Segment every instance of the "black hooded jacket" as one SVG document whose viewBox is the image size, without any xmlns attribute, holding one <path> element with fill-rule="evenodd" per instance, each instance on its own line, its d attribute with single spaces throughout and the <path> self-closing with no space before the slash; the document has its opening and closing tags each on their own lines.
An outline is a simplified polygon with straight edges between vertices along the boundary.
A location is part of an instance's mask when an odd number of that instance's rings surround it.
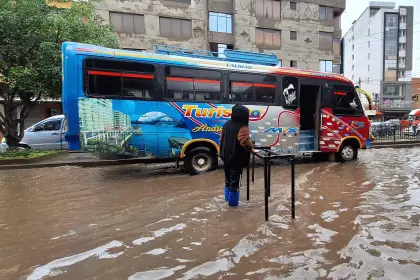
<svg viewBox="0 0 420 280">
<path fill-rule="evenodd" d="M 242 105 L 235 105 L 232 109 L 231 119 L 224 124 L 222 131 L 220 142 L 220 156 L 224 163 L 225 167 L 237 169 L 241 169 L 245 167 L 249 164 L 250 156 L 250 151 L 253 147 L 249 137 L 249 131 L 248 127 L 249 119 L 249 109 Z"/>
</svg>

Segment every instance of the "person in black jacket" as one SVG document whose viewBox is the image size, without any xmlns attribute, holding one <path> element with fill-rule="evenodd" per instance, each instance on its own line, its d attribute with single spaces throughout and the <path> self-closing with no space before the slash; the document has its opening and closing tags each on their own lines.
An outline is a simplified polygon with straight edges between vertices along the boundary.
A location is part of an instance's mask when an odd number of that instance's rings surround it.
<svg viewBox="0 0 420 280">
<path fill-rule="evenodd" d="M 238 206 L 239 200 L 239 192 L 242 170 L 249 164 L 251 152 L 256 152 L 250 138 L 248 125 L 249 123 L 249 109 L 242 105 L 235 105 L 232 109 L 231 119 L 224 124 L 220 139 L 220 156 L 224 163 L 225 179 L 225 200 L 229 202 L 229 206 Z"/>
</svg>

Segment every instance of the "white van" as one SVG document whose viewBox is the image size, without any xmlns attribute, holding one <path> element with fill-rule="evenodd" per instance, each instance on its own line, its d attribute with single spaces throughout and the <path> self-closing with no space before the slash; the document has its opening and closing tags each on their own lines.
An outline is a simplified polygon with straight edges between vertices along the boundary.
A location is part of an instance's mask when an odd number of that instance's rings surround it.
<svg viewBox="0 0 420 280">
<path fill-rule="evenodd" d="M 21 147 L 42 150 L 60 150 L 67 149 L 67 143 L 65 139 L 64 122 L 64 115 L 58 115 L 46 119 L 26 129 L 24 133 L 24 136 L 20 144 Z M 0 146 L 0 150 L 3 151 L 7 149 L 7 145 L 4 137 Z"/>
</svg>

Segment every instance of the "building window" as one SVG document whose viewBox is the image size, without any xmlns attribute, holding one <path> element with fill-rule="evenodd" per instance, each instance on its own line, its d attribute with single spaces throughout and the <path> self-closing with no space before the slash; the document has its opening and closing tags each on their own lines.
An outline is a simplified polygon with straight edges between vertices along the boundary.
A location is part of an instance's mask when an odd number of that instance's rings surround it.
<svg viewBox="0 0 420 280">
<path fill-rule="evenodd" d="M 160 33 L 162 36 L 169 37 L 183 38 L 188 39 L 192 38 L 192 24 L 191 20 L 180 19 L 161 17 L 159 19 L 159 23 Z"/>
<path fill-rule="evenodd" d="M 407 17 L 405 16 L 400 16 L 400 23 L 406 23 L 407 19 Z"/>
<path fill-rule="evenodd" d="M 297 40 L 297 31 L 290 31 L 290 40 L 295 41 Z"/>
<path fill-rule="evenodd" d="M 398 71 L 399 78 L 405 78 L 406 76 L 406 71 Z"/>
<path fill-rule="evenodd" d="M 368 65 L 368 71 L 370 71 L 370 65 Z"/>
<path fill-rule="evenodd" d="M 400 31 L 400 37 L 405 37 L 406 35 L 406 31 L 407 30 L 403 29 L 401 30 Z"/>
<path fill-rule="evenodd" d="M 111 25 L 113 25 L 116 32 L 120 33 L 135 34 L 145 34 L 144 16 L 142 15 L 114 12 L 110 12 L 110 21 Z"/>
<path fill-rule="evenodd" d="M 406 60 L 406 58 L 404 57 L 400 57 L 399 60 L 399 65 L 401 66 L 405 66 Z"/>
<path fill-rule="evenodd" d="M 352 81 L 354 81 L 354 75 L 352 75 Z"/>
<path fill-rule="evenodd" d="M 333 8 L 324 6 L 319 6 L 319 20 L 322 21 L 332 21 L 333 19 Z"/>
<path fill-rule="evenodd" d="M 370 78 L 368 77 L 367 83 L 369 84 L 370 82 Z"/>
<path fill-rule="evenodd" d="M 290 67 L 295 68 L 297 68 L 297 61 L 292 61 L 294 60 L 290 61 Z"/>
<path fill-rule="evenodd" d="M 399 50 L 401 51 L 405 51 L 406 49 L 406 44 L 400 44 L 400 46 Z"/>
<path fill-rule="evenodd" d="M 256 1 L 256 16 L 261 18 L 265 18 L 277 20 L 281 20 L 281 1 L 277 0 L 258 0 L 260 1 Z"/>
<path fill-rule="evenodd" d="M 352 65 L 352 70 L 354 70 L 354 65 Z"/>
<path fill-rule="evenodd" d="M 324 32 L 319 32 L 319 49 L 321 50 L 328 51 L 332 51 L 333 49 L 333 35 L 332 33 Z"/>
<path fill-rule="evenodd" d="M 228 33 L 232 33 L 232 15 L 228 14 L 209 12 L 209 30 L 212 32 Z"/>
<path fill-rule="evenodd" d="M 370 48 L 370 41 L 368 41 L 368 48 Z"/>
<path fill-rule="evenodd" d="M 293 10 L 297 10 L 297 2 L 293 1 L 290 1 L 290 9 Z"/>
<path fill-rule="evenodd" d="M 368 30 L 368 36 L 370 36 L 370 27 Z"/>
<path fill-rule="evenodd" d="M 354 60 L 354 53 L 352 56 L 352 60 Z"/>
<path fill-rule="evenodd" d="M 333 62 L 331 61 L 321 60 L 320 63 L 320 71 L 325 72 L 333 72 Z"/>
<path fill-rule="evenodd" d="M 354 43 L 352 46 L 352 50 L 354 50 Z"/>
<path fill-rule="evenodd" d="M 233 45 L 229 44 L 222 44 L 214 43 L 210 43 L 210 51 L 216 54 L 215 55 L 219 56 L 217 57 L 225 58 L 224 51 L 225 49 L 232 50 L 233 50 Z"/>
<path fill-rule="evenodd" d="M 256 45 L 273 46 L 280 47 L 281 45 L 281 31 L 279 30 L 265 29 L 256 28 Z"/>
<path fill-rule="evenodd" d="M 370 53 L 368 53 L 368 60 L 370 60 Z"/>
</svg>

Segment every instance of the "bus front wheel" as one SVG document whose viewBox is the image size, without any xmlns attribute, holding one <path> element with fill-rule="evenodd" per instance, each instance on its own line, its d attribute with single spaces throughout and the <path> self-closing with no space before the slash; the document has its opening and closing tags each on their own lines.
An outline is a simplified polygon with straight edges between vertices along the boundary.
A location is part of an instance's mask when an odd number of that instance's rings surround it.
<svg viewBox="0 0 420 280">
<path fill-rule="evenodd" d="M 344 143 L 343 143 L 340 148 L 338 153 L 336 153 L 336 160 L 339 162 L 346 162 L 356 160 L 358 156 L 358 147 L 353 143 L 349 141 Z"/>
<path fill-rule="evenodd" d="M 212 152 L 209 148 L 205 147 L 198 147 L 193 149 L 187 153 L 184 159 L 184 166 L 186 170 L 189 174 L 194 175 L 207 172 L 216 169 L 218 164 L 217 155 Z"/>
</svg>

